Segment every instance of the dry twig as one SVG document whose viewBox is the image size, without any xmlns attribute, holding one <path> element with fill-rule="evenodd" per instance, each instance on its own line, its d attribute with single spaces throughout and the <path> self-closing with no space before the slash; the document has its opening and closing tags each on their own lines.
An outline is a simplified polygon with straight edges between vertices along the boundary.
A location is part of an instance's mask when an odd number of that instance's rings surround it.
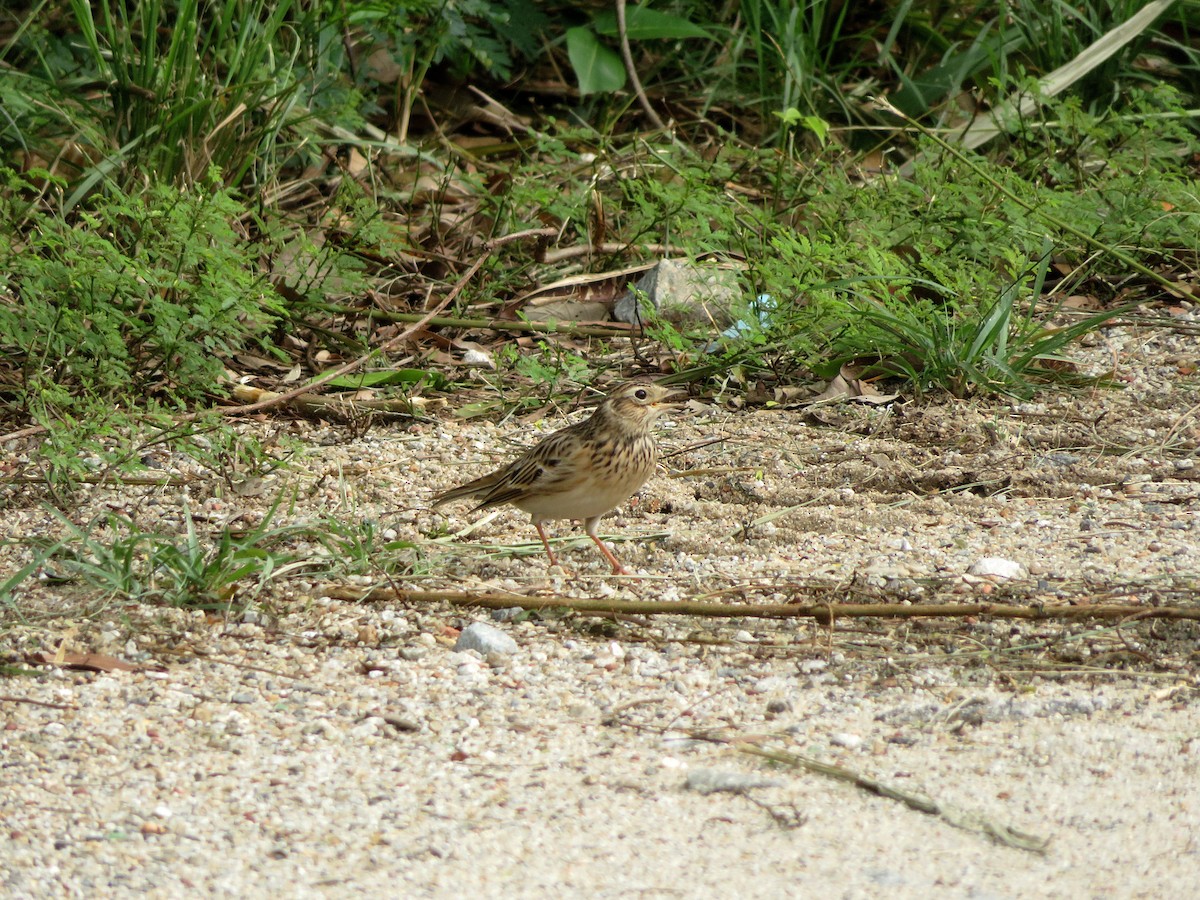
<svg viewBox="0 0 1200 900">
<path fill-rule="evenodd" d="M 616 0 L 616 15 L 622 56 L 631 85 L 639 101 L 651 122 L 660 130 L 666 130 L 665 124 L 651 105 L 638 77 L 632 58 L 627 31 L 626 14 L 626 0 Z"/>
<path fill-rule="evenodd" d="M 38 700 L 30 698 L 5 695 L 0 695 L 0 701 L 29 704 L 54 709 L 75 711 L 80 709 L 79 706 L 71 704 L 64 704 Z"/>
<path fill-rule="evenodd" d="M 397 590 L 384 588 L 362 589 L 330 584 L 323 591 L 324 596 L 351 601 L 426 603 L 444 603 L 454 606 L 500 609 L 514 607 L 534 610 L 556 608 L 591 614 L 670 615 L 721 618 L 772 618 L 789 619 L 810 618 L 825 626 L 839 619 L 875 618 L 984 617 L 1041 621 L 1118 620 L 1148 618 L 1200 621 L 1200 606 L 1170 606 L 1152 607 L 1124 604 L 1068 605 L 1054 606 L 1035 604 L 1026 606 L 995 603 L 845 603 L 785 604 L 723 603 L 699 601 L 657 601 L 522 595 L 499 592 Z"/>
<path fill-rule="evenodd" d="M 956 828 L 987 835 L 1005 846 L 1043 854 L 1050 840 L 996 822 L 978 813 L 952 807 L 923 795 L 912 793 L 844 767 L 805 756 L 774 749 L 765 749 L 752 743 L 738 742 L 733 745 L 736 750 L 794 768 L 801 769 L 851 784 L 875 795 L 900 802 L 914 810 L 941 818 Z"/>
</svg>

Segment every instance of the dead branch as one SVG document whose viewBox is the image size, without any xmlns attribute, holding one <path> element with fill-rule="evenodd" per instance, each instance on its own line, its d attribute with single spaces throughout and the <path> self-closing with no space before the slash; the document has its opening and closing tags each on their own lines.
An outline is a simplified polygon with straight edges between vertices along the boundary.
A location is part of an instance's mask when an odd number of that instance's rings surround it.
<svg viewBox="0 0 1200 900">
<path fill-rule="evenodd" d="M 54 709 L 75 711 L 80 709 L 79 706 L 71 704 L 63 704 L 39 700 L 31 698 L 6 695 L 0 695 L 0 702 L 6 702 L 21 703 L 39 706 Z"/>
<path fill-rule="evenodd" d="M 941 803 L 925 795 L 911 792 L 840 765 L 762 745 L 763 738 L 740 738 L 707 729 L 688 729 L 688 733 L 693 740 L 728 746 L 739 752 L 759 757 L 781 765 L 803 770 L 849 784 L 880 797 L 897 801 L 916 811 L 940 817 L 950 825 L 972 832 L 985 834 L 1003 845 L 1032 852 L 1043 853 L 1050 840 L 996 822 L 979 813 Z M 608 725 L 615 725 L 662 734 L 670 729 L 661 726 L 645 724 L 624 716 L 625 711 L 635 705 L 653 704 L 653 700 L 624 705 L 604 722 Z"/>
<path fill-rule="evenodd" d="M 655 127 L 661 130 L 666 130 L 666 126 L 649 101 L 641 84 L 632 58 L 626 24 L 626 0 L 617 0 L 616 7 L 616 13 L 622 58 L 630 81 L 631 86 L 648 117 Z"/>
<path fill-rule="evenodd" d="M 1200 606 L 1172 606 L 1150 607 L 1130 604 L 1058 605 L 1032 604 L 1027 606 L 993 603 L 928 603 L 922 604 L 888 603 L 746 604 L 697 601 L 655 601 L 533 596 L 496 592 L 395 590 L 387 588 L 361 589 L 329 584 L 322 592 L 324 596 L 355 602 L 445 603 L 454 606 L 499 609 L 517 607 L 532 610 L 559 608 L 588 614 L 669 615 L 721 618 L 810 618 L 825 626 L 841 618 L 873 618 L 982 617 L 1044 621 L 1157 619 L 1200 620 Z"/>
<path fill-rule="evenodd" d="M 757 756 L 779 764 L 801 769 L 851 784 L 875 795 L 900 802 L 914 810 L 939 817 L 958 828 L 987 835 L 1003 845 L 1032 852 L 1043 853 L 1049 844 L 1048 840 L 996 822 L 980 814 L 949 806 L 926 796 L 912 793 L 841 766 L 780 750 L 762 748 L 752 743 L 738 742 L 733 745 L 740 752 Z"/>
<path fill-rule="evenodd" d="M 342 396 L 302 394 L 286 402 L 287 407 L 303 414 L 348 421 L 353 421 L 372 415 L 419 417 L 429 403 L 423 398 L 393 399 L 348 399 Z M 283 396 L 275 392 L 243 385 L 234 385 L 231 392 L 234 399 L 246 403 L 254 403 Z"/>
<path fill-rule="evenodd" d="M 653 243 L 635 245 L 616 241 L 611 241 L 588 245 L 577 245 L 547 250 L 539 261 L 549 266 L 581 256 L 588 257 L 603 255 L 616 255 L 637 252 L 643 255 L 668 256 L 672 251 L 669 245 Z M 636 268 L 643 270 L 651 268 L 654 264 L 644 264 Z"/>
<path fill-rule="evenodd" d="M 48 432 L 48 427 L 43 425 L 33 425 L 19 430 L 0 435 L 0 445 L 7 442 Z"/>
<path fill-rule="evenodd" d="M 579 336 L 610 337 L 622 337 L 641 334 L 641 327 L 622 323 L 582 325 L 568 322 L 548 322 L 509 320 L 492 318 L 429 317 L 419 314 L 372 311 L 369 316 L 377 320 L 395 322 L 421 322 L 423 326 L 431 326 L 531 333 L 555 333 Z M 348 315 L 356 312 L 345 308 L 325 306 L 326 311 L 340 312 Z"/>
</svg>

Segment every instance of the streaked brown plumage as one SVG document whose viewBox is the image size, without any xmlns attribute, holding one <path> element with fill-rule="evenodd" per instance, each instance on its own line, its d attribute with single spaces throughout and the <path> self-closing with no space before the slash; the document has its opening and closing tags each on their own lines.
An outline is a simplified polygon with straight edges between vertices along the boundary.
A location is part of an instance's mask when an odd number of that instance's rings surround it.
<svg viewBox="0 0 1200 900">
<path fill-rule="evenodd" d="M 655 471 L 658 456 L 652 428 L 659 415 L 681 404 L 683 397 L 660 385 L 631 383 L 614 390 L 587 420 L 556 431 L 503 468 L 434 497 L 433 507 L 469 496 L 480 501 L 472 512 L 508 503 L 530 514 L 551 562 L 558 564 L 544 529 L 544 522 L 565 518 L 584 520 L 585 531 L 612 565 L 614 575 L 626 571 L 597 535 L 599 520 L 638 490 Z"/>
</svg>

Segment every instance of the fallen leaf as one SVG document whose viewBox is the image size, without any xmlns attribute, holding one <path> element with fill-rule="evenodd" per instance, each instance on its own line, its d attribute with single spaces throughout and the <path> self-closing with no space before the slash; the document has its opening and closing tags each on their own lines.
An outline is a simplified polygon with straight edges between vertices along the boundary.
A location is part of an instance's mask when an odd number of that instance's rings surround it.
<svg viewBox="0 0 1200 900">
<path fill-rule="evenodd" d="M 150 671 L 164 672 L 167 668 L 156 664 L 148 665 L 131 663 L 103 654 L 90 653 L 80 654 L 60 651 L 55 653 L 39 652 L 26 655 L 26 661 L 33 665 L 54 665 L 69 669 L 100 672 L 125 671 L 135 672 Z"/>
<path fill-rule="evenodd" d="M 875 405 L 883 405 L 892 402 L 901 396 L 900 394 L 881 394 L 868 382 L 859 377 L 859 370 L 851 366 L 843 366 L 838 376 L 831 380 L 826 389 L 813 399 L 812 403 L 830 402 L 841 400 L 853 401 Z"/>
<path fill-rule="evenodd" d="M 579 301 L 560 299 L 530 305 L 530 318 L 537 321 L 576 322 L 603 320 L 608 317 L 609 306 L 602 302 Z"/>
<path fill-rule="evenodd" d="M 368 159 L 357 150 L 351 146 L 348 160 L 346 166 L 347 170 L 352 176 L 357 177 L 363 173 L 367 168 L 369 164 Z"/>
<path fill-rule="evenodd" d="M 774 388 L 774 399 L 776 403 L 791 403 L 801 400 L 808 392 L 806 389 L 796 386 L 783 386 Z"/>
</svg>

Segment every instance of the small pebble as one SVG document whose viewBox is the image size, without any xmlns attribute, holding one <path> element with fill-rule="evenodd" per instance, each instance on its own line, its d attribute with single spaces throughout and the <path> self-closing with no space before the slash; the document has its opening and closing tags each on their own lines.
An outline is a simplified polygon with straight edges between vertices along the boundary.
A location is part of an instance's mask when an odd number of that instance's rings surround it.
<svg viewBox="0 0 1200 900">
<path fill-rule="evenodd" d="M 968 570 L 968 574 L 979 577 L 1002 579 L 1014 579 L 1026 577 L 1027 573 L 1024 567 L 1020 563 L 1000 557 L 984 557 L 977 560 Z"/>
<path fill-rule="evenodd" d="M 829 740 L 832 745 L 851 750 L 857 750 L 863 745 L 863 739 L 859 736 L 854 734 L 842 732 L 838 732 L 830 735 Z"/>
<path fill-rule="evenodd" d="M 489 624 L 480 622 L 475 622 L 463 629 L 454 646 L 454 652 L 463 652 L 469 650 L 474 650 L 485 657 L 490 653 L 511 654 L 517 651 L 518 645 L 508 634 Z"/>
<path fill-rule="evenodd" d="M 743 793 L 753 789 L 779 786 L 781 782 L 774 779 L 767 779 L 755 774 L 712 769 L 695 769 L 688 773 L 685 784 L 688 789 L 704 794 L 720 792 Z"/>
<path fill-rule="evenodd" d="M 525 608 L 518 606 L 493 610 L 490 615 L 493 621 L 503 623 L 513 621 L 526 612 Z"/>
</svg>

